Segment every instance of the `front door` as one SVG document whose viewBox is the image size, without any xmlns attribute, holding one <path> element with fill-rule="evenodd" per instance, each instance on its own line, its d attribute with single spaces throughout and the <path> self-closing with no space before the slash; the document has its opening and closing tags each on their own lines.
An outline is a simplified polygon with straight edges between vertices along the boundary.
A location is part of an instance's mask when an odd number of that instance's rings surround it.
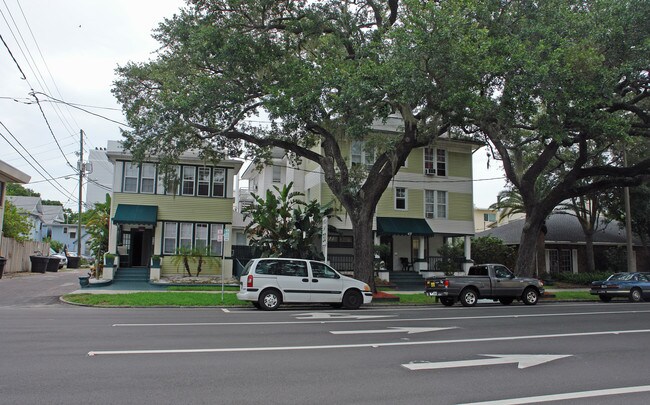
<svg viewBox="0 0 650 405">
<path fill-rule="evenodd" d="M 343 284 L 340 276 L 332 269 L 323 263 L 311 261 L 310 263 L 312 272 L 311 285 L 311 302 L 341 302 L 342 296 L 341 297 Z"/>
<path fill-rule="evenodd" d="M 516 296 L 522 287 L 522 282 L 519 280 L 513 278 L 513 274 L 504 266 L 494 266 L 495 274 L 495 281 L 493 287 L 493 291 L 494 295 L 499 296 Z"/>
<path fill-rule="evenodd" d="M 148 266 L 151 257 L 152 237 L 153 233 L 151 229 L 138 230 L 134 229 L 131 232 L 131 243 L 130 256 L 131 266 L 138 267 Z"/>
</svg>

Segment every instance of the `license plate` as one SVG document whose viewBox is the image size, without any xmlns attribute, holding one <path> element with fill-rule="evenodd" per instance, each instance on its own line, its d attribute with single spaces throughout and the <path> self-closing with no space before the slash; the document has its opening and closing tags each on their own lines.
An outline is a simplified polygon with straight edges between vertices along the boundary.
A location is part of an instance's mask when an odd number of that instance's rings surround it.
<svg viewBox="0 0 650 405">
<path fill-rule="evenodd" d="M 434 292 L 428 292 L 427 295 L 432 296 L 438 296 L 438 292 L 432 291 Z"/>
<path fill-rule="evenodd" d="M 598 290 L 598 294 L 603 294 L 607 292 L 607 291 L 600 290 L 599 292 Z"/>
</svg>

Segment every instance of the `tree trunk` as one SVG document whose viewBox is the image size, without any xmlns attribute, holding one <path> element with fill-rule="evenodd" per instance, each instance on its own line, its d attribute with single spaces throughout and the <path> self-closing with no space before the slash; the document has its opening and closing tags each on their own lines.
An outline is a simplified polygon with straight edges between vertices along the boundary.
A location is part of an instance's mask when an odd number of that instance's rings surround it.
<svg viewBox="0 0 650 405">
<path fill-rule="evenodd" d="M 375 293 L 374 274 L 374 243 L 372 227 L 372 216 L 361 216 L 351 216 L 352 227 L 354 242 L 354 274 L 355 278 L 368 284 Z"/>
<path fill-rule="evenodd" d="M 593 237 L 593 232 L 585 232 L 585 239 L 586 269 L 587 272 L 595 272 L 595 260 L 594 256 Z"/>
<path fill-rule="evenodd" d="M 531 277 L 535 276 L 535 260 L 537 249 L 539 236 L 541 229 L 541 223 L 538 221 L 537 225 L 532 221 L 530 217 L 527 217 L 522 231 L 515 269 L 516 274 L 523 277 Z"/>
<path fill-rule="evenodd" d="M 546 263 L 545 242 L 545 238 L 546 234 L 542 229 L 538 234 L 537 242 L 536 255 L 537 255 L 535 276 L 538 277 L 542 274 L 546 272 Z"/>
</svg>

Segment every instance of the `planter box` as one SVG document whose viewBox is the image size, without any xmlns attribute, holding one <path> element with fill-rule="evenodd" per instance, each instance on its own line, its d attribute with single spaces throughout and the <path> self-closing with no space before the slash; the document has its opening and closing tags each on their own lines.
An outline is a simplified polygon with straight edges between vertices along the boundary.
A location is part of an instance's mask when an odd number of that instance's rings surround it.
<svg viewBox="0 0 650 405">
<path fill-rule="evenodd" d="M 49 260 L 50 259 L 46 256 L 30 256 L 31 266 L 31 272 L 41 273 L 45 273 Z"/>
<path fill-rule="evenodd" d="M 89 286 L 89 276 L 80 276 L 79 279 L 80 286 L 83 288 L 85 288 Z"/>
<path fill-rule="evenodd" d="M 71 256 L 67 258 L 67 268 L 72 269 L 76 269 L 80 267 L 80 262 L 81 258 L 79 257 L 78 257 Z"/>
<path fill-rule="evenodd" d="M 61 259 L 57 257 L 48 257 L 48 263 L 47 261 L 46 271 L 51 272 L 58 272 L 60 261 Z"/>
</svg>

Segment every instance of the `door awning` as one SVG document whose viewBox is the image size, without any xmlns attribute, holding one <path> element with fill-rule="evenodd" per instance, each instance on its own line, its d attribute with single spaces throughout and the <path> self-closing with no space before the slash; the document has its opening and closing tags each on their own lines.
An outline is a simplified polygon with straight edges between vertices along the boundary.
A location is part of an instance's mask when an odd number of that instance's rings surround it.
<svg viewBox="0 0 650 405">
<path fill-rule="evenodd" d="M 155 225 L 157 221 L 157 206 L 137 205 L 123 204 L 119 204 L 111 221 L 115 224 L 126 224 L 149 225 Z"/>
<path fill-rule="evenodd" d="M 384 217 L 377 217 L 377 233 L 380 235 L 403 235 L 426 236 L 433 236 L 434 233 L 425 219 L 419 218 L 406 218 Z"/>
</svg>

